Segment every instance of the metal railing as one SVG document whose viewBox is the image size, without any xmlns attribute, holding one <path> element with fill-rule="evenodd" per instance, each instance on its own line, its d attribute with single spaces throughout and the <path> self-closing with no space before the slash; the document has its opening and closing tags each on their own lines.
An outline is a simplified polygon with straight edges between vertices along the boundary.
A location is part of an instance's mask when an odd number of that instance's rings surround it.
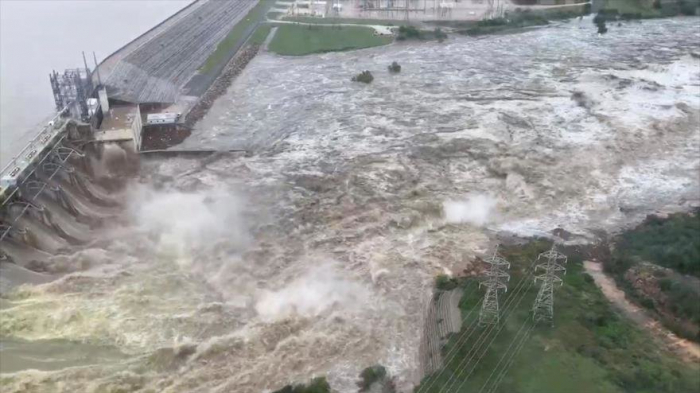
<svg viewBox="0 0 700 393">
<path fill-rule="evenodd" d="M 53 139 L 63 131 L 63 127 L 55 127 L 55 122 L 61 118 L 68 109 L 67 107 L 57 113 L 42 130 L 39 134 L 38 134 L 16 155 L 0 170 L 0 179 L 13 178 L 17 179 L 24 169 L 22 166 L 28 166 L 33 160 L 35 154 L 39 153 L 48 146 Z M 0 185 L 0 193 L 6 192 Z"/>
<path fill-rule="evenodd" d="M 50 176 L 45 181 L 51 181 L 59 171 L 65 168 L 62 164 L 68 161 L 73 153 L 77 153 L 74 149 L 69 149 L 64 160 L 55 150 L 62 148 L 61 142 L 62 143 L 66 136 L 64 134 L 58 141 L 54 147 L 47 153 L 43 157 L 31 170 L 25 178 L 31 177 L 39 166 L 49 164 L 44 162 L 56 152 L 56 156 L 60 164 L 57 164 Z M 46 188 L 48 183 L 40 180 L 41 185 L 33 195 L 26 202 L 21 212 L 8 224 L 2 225 L 2 231 L 0 234 L 0 242 L 2 242 L 15 226 L 20 218 L 24 217 L 23 216 L 30 207 L 37 207 L 34 203 Z M 10 205 L 18 202 L 12 201 L 12 197 L 19 189 L 19 185 L 16 186 L 10 195 L 3 201 L 1 206 Z M 63 126 L 59 130 L 64 128 Z"/>
</svg>

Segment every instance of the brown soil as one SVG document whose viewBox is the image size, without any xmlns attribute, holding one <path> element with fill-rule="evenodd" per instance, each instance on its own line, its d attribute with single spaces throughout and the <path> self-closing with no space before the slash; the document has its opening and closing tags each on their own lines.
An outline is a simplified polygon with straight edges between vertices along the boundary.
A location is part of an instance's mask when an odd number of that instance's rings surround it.
<svg viewBox="0 0 700 393">
<path fill-rule="evenodd" d="M 587 273 L 592 276 L 595 282 L 609 301 L 620 311 L 626 316 L 648 331 L 670 349 L 687 361 L 700 361 L 700 345 L 685 339 L 679 337 L 667 329 L 657 321 L 647 314 L 644 310 L 627 299 L 624 292 L 618 288 L 613 278 L 606 275 L 603 271 L 602 264 L 591 261 L 584 261 L 584 267 Z"/>
</svg>

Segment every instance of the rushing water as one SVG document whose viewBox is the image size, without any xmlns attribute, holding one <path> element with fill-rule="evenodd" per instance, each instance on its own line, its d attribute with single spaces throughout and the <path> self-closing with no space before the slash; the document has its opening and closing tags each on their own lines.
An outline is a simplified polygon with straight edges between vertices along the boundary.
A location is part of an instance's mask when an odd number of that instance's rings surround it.
<svg viewBox="0 0 700 393">
<path fill-rule="evenodd" d="M 230 392 L 259 392 L 324 374 L 339 392 L 355 392 L 357 375 L 365 367 L 379 363 L 387 366 L 401 390 L 408 391 L 417 378 L 421 324 L 435 273 L 469 270 L 472 259 L 486 252 L 496 233 L 508 231 L 523 235 L 546 234 L 559 226 L 587 240 L 600 230 L 616 231 L 654 211 L 685 209 L 699 202 L 700 75 L 698 19 L 673 19 L 626 23 L 600 38 L 588 18 L 519 34 L 478 38 L 455 37 L 444 43 L 401 44 L 361 51 L 292 58 L 260 53 L 199 125 L 184 147 L 246 148 L 249 154 L 224 154 L 197 160 L 186 158 L 142 161 L 140 178 L 125 190 L 126 211 L 118 222 L 94 232 L 95 240 L 87 247 L 73 248 L 47 263 L 55 275 L 73 272 L 47 284 L 23 286 L 6 295 L 0 313 L 0 335 L 12 339 L 12 348 L 51 339 L 86 355 L 71 368 L 5 374 L 0 380 L 7 391 L 89 391 Z M 366 68 L 375 73 L 372 85 L 350 83 L 350 76 Z M 403 66 L 400 75 L 389 75 L 385 67 L 395 60 Z M 90 357 L 98 347 L 107 348 L 101 358 Z"/>
</svg>

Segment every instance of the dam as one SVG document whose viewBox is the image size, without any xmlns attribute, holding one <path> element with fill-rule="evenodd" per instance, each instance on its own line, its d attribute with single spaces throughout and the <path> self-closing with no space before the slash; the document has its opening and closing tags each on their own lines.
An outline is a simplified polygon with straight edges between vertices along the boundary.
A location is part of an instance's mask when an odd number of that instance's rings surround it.
<svg viewBox="0 0 700 393">
<path fill-rule="evenodd" d="M 260 51 L 218 99 L 211 100 L 202 78 L 216 78 L 217 68 L 206 59 L 227 57 L 237 44 L 198 59 L 199 64 L 155 72 L 144 48 L 184 20 L 205 20 L 205 3 L 196 2 L 98 66 L 88 53 L 82 67 L 53 74 L 63 108 L 7 170 L 3 226 L 0 299 L 0 383 L 10 392 L 72 393 L 77 392 L 251 393 L 270 392 L 323 375 L 338 393 L 358 393 L 358 377 L 367 366 L 383 365 L 399 393 L 413 392 L 422 377 L 444 367 L 455 355 L 441 351 L 447 340 L 470 326 L 463 298 L 480 299 L 478 284 L 435 294 L 435 275 L 479 276 L 478 260 L 491 248 L 498 233 L 545 237 L 563 227 L 577 240 L 623 227 L 659 208 L 697 203 L 699 119 L 696 19 L 672 19 L 625 23 L 601 39 L 590 20 L 562 22 L 516 34 L 474 38 L 453 34 L 443 42 L 398 42 L 375 48 L 300 56 L 281 56 L 272 51 Z M 357 70 L 369 70 L 377 77 L 370 86 L 350 82 Z M 172 149 L 160 136 L 188 134 L 186 140 Z M 190 129 L 188 121 L 209 100 L 207 111 Z M 402 73 L 389 75 L 387 68 L 394 60 L 402 65 Z M 186 40 L 173 36 L 166 41 L 186 46 Z M 363 1 L 343 1 L 348 9 Z"/>
<path fill-rule="evenodd" d="M 66 181 L 75 186 L 94 179 L 89 163 L 104 150 L 119 148 L 131 156 L 130 161 L 121 164 L 125 167 L 133 166 L 138 160 L 132 155 L 145 150 L 151 153 L 160 151 L 182 139 L 184 125 L 189 113 L 215 81 L 226 65 L 236 54 L 258 25 L 259 20 L 248 24 L 240 37 L 203 70 L 204 64 L 236 25 L 258 4 L 254 1 L 231 1 L 197 0 L 108 56 L 98 64 L 95 57 L 92 70 L 83 52 L 84 67 L 51 73 L 50 77 L 57 113 L 38 133 L 0 172 L 0 258 L 18 259 L 5 250 L 8 243 L 28 237 L 20 222 L 37 213 L 46 217 L 44 206 L 38 201 L 49 198 L 54 206 L 59 205 L 71 212 L 77 213 L 59 184 Z M 47 225 L 74 241 L 76 237 L 67 235 L 64 229 L 46 221 Z M 189 151 L 182 154 L 208 153 L 206 151 Z"/>
</svg>

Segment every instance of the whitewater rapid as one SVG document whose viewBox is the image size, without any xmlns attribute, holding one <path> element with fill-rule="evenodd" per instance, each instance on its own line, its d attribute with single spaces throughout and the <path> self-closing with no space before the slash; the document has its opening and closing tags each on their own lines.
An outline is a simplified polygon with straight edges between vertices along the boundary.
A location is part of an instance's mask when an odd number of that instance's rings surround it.
<svg viewBox="0 0 700 393">
<path fill-rule="evenodd" d="M 105 355 L 89 364 L 49 371 L 22 371 L 0 376 L 6 391 L 76 392 L 106 390 L 176 392 L 263 392 L 325 374 L 337 392 L 355 392 L 359 371 L 376 363 L 386 366 L 401 391 L 408 391 L 417 380 L 421 326 L 436 274 L 469 272 L 473 259 L 489 251 L 497 234 L 548 235 L 558 227 L 589 240 L 602 231 L 615 232 L 658 210 L 684 210 L 698 204 L 700 189 L 700 32 L 695 18 L 678 18 L 611 25 L 609 34 L 597 36 L 590 19 L 570 21 L 518 34 L 476 38 L 452 37 L 444 43 L 410 43 L 359 51 L 292 58 L 260 53 L 179 148 L 247 149 L 249 153 L 223 154 L 201 159 L 143 159 L 140 176 L 126 189 L 127 207 L 120 222 L 95 232 L 96 241 L 54 259 L 70 266 L 70 274 L 47 284 L 27 285 L 5 295 L 0 312 L 0 336 L 22 343 L 60 342 L 68 348 L 103 346 Z M 376 76 L 371 85 L 350 83 L 351 76 L 366 68 Z M 402 73 L 391 76 L 385 68 L 394 60 L 402 65 Z"/>
</svg>

